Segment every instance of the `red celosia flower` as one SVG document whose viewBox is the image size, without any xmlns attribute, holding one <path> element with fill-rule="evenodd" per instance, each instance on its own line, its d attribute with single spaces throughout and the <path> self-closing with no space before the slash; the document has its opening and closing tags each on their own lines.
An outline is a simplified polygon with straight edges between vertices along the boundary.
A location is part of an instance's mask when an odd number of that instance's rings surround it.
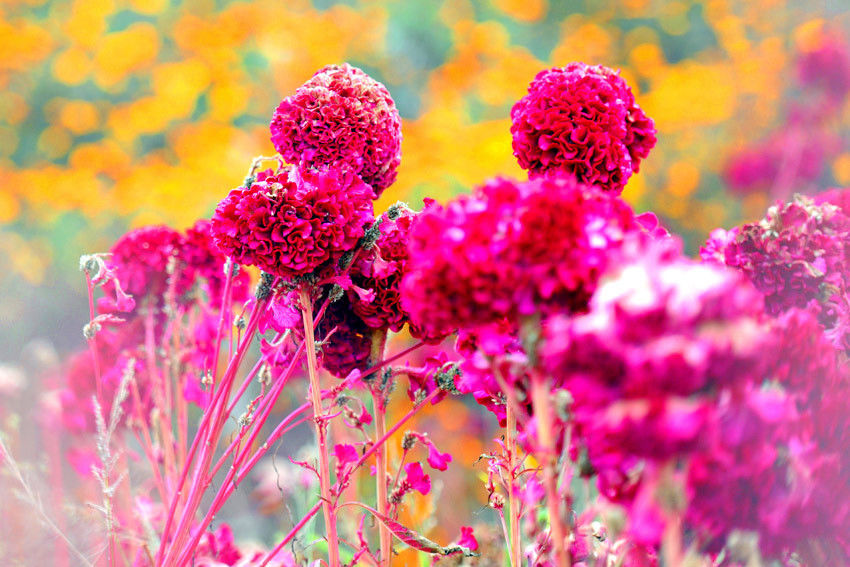
<svg viewBox="0 0 850 567">
<path fill-rule="evenodd" d="M 520 166 L 534 174 L 561 171 L 571 172 L 582 182 L 594 184 L 618 193 L 622 190 L 632 173 L 638 171 L 640 160 L 646 158 L 656 141 L 654 124 L 636 103 L 630 88 L 617 72 L 605 67 L 573 63 L 565 67 L 541 71 L 530 84 L 528 94 L 515 104 L 511 112 L 514 155 L 518 158 Z"/>
<path fill-rule="evenodd" d="M 629 207 L 616 196 L 576 182 L 571 176 L 541 178 L 522 183 L 504 179 L 496 179 L 477 189 L 473 194 L 460 197 L 443 208 L 430 203 L 419 216 L 411 229 L 407 270 L 402 283 L 402 306 L 408 311 L 412 322 L 434 333 L 449 332 L 456 327 L 476 327 L 508 317 L 513 319 L 552 308 L 579 311 L 585 308 L 611 249 L 616 247 L 626 233 L 639 228 Z"/>
<path fill-rule="evenodd" d="M 329 305 L 317 329 L 317 338 L 321 340 L 333 331 L 321 346 L 321 365 L 337 378 L 345 378 L 354 370 L 364 370 L 368 367 L 368 363 L 372 348 L 372 330 L 354 313 L 347 298 L 343 297 Z"/>
<path fill-rule="evenodd" d="M 298 168 L 287 168 L 278 173 L 254 182 L 251 186 L 234 189 L 218 206 L 212 221 L 213 236 L 218 247 L 237 263 L 255 265 L 269 273 L 289 278 L 310 274 L 323 267 L 334 269 L 342 254 L 353 249 L 373 220 L 371 190 L 352 172 L 336 168 L 312 170 Z"/>
<path fill-rule="evenodd" d="M 272 143 L 285 160 L 310 166 L 332 165 L 349 167 L 373 188 L 375 198 L 395 180 L 400 158 L 401 136 L 401 120 L 392 98 L 384 86 L 359 69 L 346 64 L 325 66 L 298 89 L 295 94 L 283 100 L 276 110 L 270 126 Z"/>
</svg>

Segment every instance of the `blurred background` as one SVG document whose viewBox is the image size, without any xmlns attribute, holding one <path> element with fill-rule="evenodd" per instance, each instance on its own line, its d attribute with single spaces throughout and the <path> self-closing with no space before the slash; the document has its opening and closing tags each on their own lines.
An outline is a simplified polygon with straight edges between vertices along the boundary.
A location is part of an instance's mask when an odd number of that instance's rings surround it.
<svg viewBox="0 0 850 567">
<path fill-rule="evenodd" d="M 106 251 L 128 228 L 160 222 L 182 229 L 211 214 L 217 202 L 242 181 L 253 157 L 273 154 L 267 127 L 277 103 L 325 64 L 349 61 L 388 86 L 404 119 L 403 157 L 397 183 L 383 194 L 379 209 L 401 199 L 418 207 L 425 196 L 443 201 L 497 174 L 523 176 L 512 155 L 509 110 L 539 70 L 577 60 L 619 68 L 658 129 L 659 143 L 623 193 L 638 211 L 654 210 L 694 253 L 712 229 L 760 218 L 773 200 L 850 183 L 850 51 L 847 46 L 850 9 L 844 1 L 800 2 L 769 0 L 622 0 L 609 2 L 537 0 L 366 1 L 301 0 L 240 2 L 224 0 L 0 0 L 0 395 L 38 396 L 24 384 L 27 365 L 44 365 L 64 353 L 85 347 L 81 329 L 88 319 L 85 281 L 77 266 L 80 254 Z M 468 467 L 489 444 L 493 424 L 454 399 L 426 415 L 460 462 Z M 474 494 L 464 509 L 480 515 L 486 496 L 479 480 L 468 486 L 449 478 L 447 494 Z"/>
<path fill-rule="evenodd" d="M 539 69 L 578 60 L 620 68 L 659 130 L 659 144 L 624 193 L 639 210 L 652 209 L 695 250 L 712 228 L 760 217 L 769 202 L 783 193 L 850 183 L 849 112 L 843 90 L 826 117 L 800 119 L 795 110 L 811 96 L 829 96 L 850 85 L 845 37 L 850 21 L 844 2 L 786 2 L 775 0 L 624 0 L 609 2 L 536 0 L 368 1 L 301 0 L 240 2 L 223 0 L 3 0 L 0 4 L 0 267 L 0 360 L 14 358 L 31 339 L 47 336 L 61 352 L 82 345 L 80 327 L 86 321 L 83 279 L 76 266 L 81 253 L 104 251 L 129 227 L 163 222 L 181 229 L 210 214 L 218 200 L 243 179 L 252 156 L 273 154 L 267 127 L 275 105 L 323 65 L 347 60 L 388 85 L 404 119 L 403 160 L 397 184 L 385 193 L 381 206 L 403 199 L 416 206 L 425 195 L 444 200 L 496 174 L 521 175 L 510 148 L 509 111 Z"/>
</svg>

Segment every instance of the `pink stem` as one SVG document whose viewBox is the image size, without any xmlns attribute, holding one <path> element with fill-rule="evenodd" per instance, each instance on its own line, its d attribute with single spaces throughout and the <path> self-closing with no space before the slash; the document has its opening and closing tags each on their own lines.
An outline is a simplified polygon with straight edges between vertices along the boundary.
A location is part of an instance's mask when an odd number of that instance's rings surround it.
<svg viewBox="0 0 850 567">
<path fill-rule="evenodd" d="M 537 432 L 541 455 L 540 461 L 543 465 L 544 481 L 550 525 L 550 531 L 554 554 L 560 567 L 570 567 L 571 562 L 566 544 L 567 533 L 560 514 L 560 501 L 557 488 L 556 465 L 557 467 L 556 441 L 553 434 L 554 426 L 550 395 L 545 378 L 536 369 L 532 374 L 532 401 L 537 422 Z"/>
<path fill-rule="evenodd" d="M 321 392 L 318 375 L 318 366 L 315 349 L 315 344 L 313 314 L 313 303 L 308 287 L 302 287 L 300 292 L 301 308 L 304 323 L 305 339 L 308 361 L 308 370 L 310 381 L 310 392 L 318 441 L 319 457 L 319 464 L 318 469 L 322 502 L 328 545 L 329 563 L 331 567 L 339 567 L 339 544 L 337 532 L 335 511 L 330 486 L 330 462 L 327 441 L 327 424 L 321 399 Z"/>
</svg>

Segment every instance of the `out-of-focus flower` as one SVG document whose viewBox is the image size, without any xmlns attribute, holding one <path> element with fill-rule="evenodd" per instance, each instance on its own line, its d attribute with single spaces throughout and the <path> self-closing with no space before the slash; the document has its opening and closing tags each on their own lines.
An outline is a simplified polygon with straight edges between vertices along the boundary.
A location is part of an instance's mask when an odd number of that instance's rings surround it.
<svg viewBox="0 0 850 567">
<path fill-rule="evenodd" d="M 514 153 L 521 167 L 536 175 L 554 171 L 565 171 L 573 174 L 581 181 L 620 193 L 633 172 L 638 172 L 641 159 L 645 159 L 656 142 L 654 124 L 635 102 L 631 89 L 616 72 L 606 67 L 573 63 L 562 68 L 554 68 L 540 72 L 530 84 L 528 94 L 515 104 L 511 112 Z"/>
<path fill-rule="evenodd" d="M 341 255 L 354 247 L 374 220 L 370 188 L 351 171 L 337 168 L 310 169 L 292 167 L 263 177 L 247 187 L 235 188 L 218 206 L 212 221 L 213 236 L 218 247 L 237 263 L 254 265 L 271 274 L 292 278 L 313 273 L 320 268 L 327 267 L 333 272 Z"/>
<path fill-rule="evenodd" d="M 717 261 L 741 270 L 765 296 L 765 303 L 769 314 L 777 315 L 793 307 L 814 309 L 834 344 L 845 349 L 850 348 L 850 280 L 848 259 L 850 236 L 850 219 L 837 207 L 828 203 L 818 204 L 805 197 L 798 197 L 788 203 L 780 203 L 769 209 L 765 218 L 757 223 L 746 224 L 730 232 L 714 231 L 700 254 L 707 260 Z"/>
<path fill-rule="evenodd" d="M 401 136 L 401 120 L 392 98 L 386 88 L 361 70 L 346 64 L 325 66 L 278 106 L 271 123 L 272 142 L 277 150 L 287 161 L 312 167 L 331 165 L 338 167 L 348 167 L 372 187 L 375 199 L 396 179 L 396 169 L 400 162 Z"/>
</svg>

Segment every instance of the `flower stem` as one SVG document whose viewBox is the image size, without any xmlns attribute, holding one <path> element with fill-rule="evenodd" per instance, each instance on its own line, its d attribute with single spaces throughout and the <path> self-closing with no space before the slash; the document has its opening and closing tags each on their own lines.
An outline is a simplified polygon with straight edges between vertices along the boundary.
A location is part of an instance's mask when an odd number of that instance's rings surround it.
<svg viewBox="0 0 850 567">
<path fill-rule="evenodd" d="M 389 506 L 387 486 L 387 465 L 385 448 L 381 446 L 376 452 L 376 482 L 377 508 L 384 516 L 389 514 Z M 383 438 L 386 433 L 386 399 L 383 391 L 377 389 L 378 381 L 373 381 L 373 387 L 371 391 L 374 406 L 376 429 L 375 433 L 378 440 Z M 392 535 L 387 527 L 383 523 L 379 523 L 380 558 L 379 567 L 390 567 L 392 559 Z M 387 335 L 386 329 L 373 332 L 372 349 L 369 360 L 369 367 L 377 365 L 383 359 Z"/>
<path fill-rule="evenodd" d="M 508 488 L 508 493 L 510 524 L 511 533 L 509 542 L 512 567 L 521 567 L 521 541 L 519 521 L 519 507 L 518 496 L 515 491 L 516 457 L 516 416 L 511 404 L 507 404 L 506 411 L 506 443 L 509 461 Z"/>
<path fill-rule="evenodd" d="M 339 544 L 336 526 L 335 506 L 332 500 L 330 485 L 330 474 L 329 455 L 327 441 L 327 423 L 325 419 L 318 374 L 318 366 L 315 348 L 313 313 L 313 302 L 308 288 L 304 287 L 300 290 L 301 309 L 303 317 L 310 383 L 310 392 L 318 441 L 319 457 L 319 465 L 318 469 L 322 502 L 328 545 L 329 563 L 330 567 L 336 567 L 340 566 L 339 555 Z"/>
<path fill-rule="evenodd" d="M 550 526 L 550 534 L 555 558 L 559 567 L 570 567 L 571 563 L 568 550 L 566 546 L 567 533 L 560 514 L 560 499 L 558 494 L 556 470 L 557 464 L 556 441 L 553 435 L 554 423 L 549 389 L 546 381 L 540 372 L 535 370 L 532 374 L 532 401 L 537 424 L 537 434 L 541 452 L 540 459 L 543 465 L 544 481 Z"/>
</svg>

